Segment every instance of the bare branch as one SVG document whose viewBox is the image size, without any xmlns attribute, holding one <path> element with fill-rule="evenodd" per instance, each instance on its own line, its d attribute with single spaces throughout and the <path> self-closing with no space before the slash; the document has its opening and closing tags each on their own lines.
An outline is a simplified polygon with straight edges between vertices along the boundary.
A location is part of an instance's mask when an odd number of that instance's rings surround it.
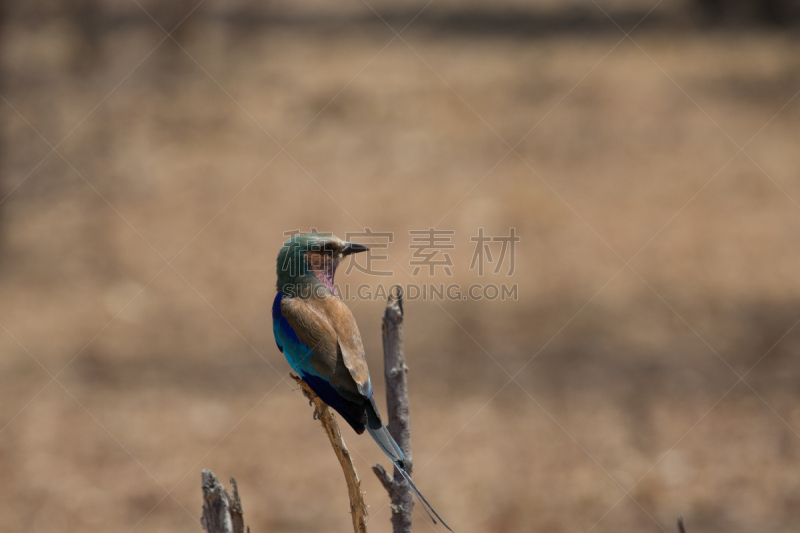
<svg viewBox="0 0 800 533">
<path fill-rule="evenodd" d="M 410 417 L 406 374 L 408 370 L 404 362 L 402 290 L 397 285 L 387 303 L 382 325 L 389 432 L 398 444 L 405 455 L 406 472 L 411 475 L 413 467 L 411 450 Z M 389 494 L 391 501 L 393 533 L 411 533 L 414 501 L 412 491 L 398 470 L 394 468 L 394 480 L 390 479 L 383 467 L 379 463 L 373 470 Z"/>
<path fill-rule="evenodd" d="M 315 417 L 319 419 L 330 441 L 342 468 L 347 484 L 353 525 L 355 533 L 366 533 L 367 511 L 360 486 L 360 482 L 349 452 L 343 440 L 337 423 L 332 413 L 328 407 L 310 388 L 300 377 L 294 375 L 290 376 L 302 387 L 304 394 L 315 407 Z"/>
<path fill-rule="evenodd" d="M 378 464 L 372 467 L 373 472 L 375 473 L 381 483 L 390 495 L 393 495 L 396 490 L 396 486 L 393 479 L 385 470 L 381 464 Z"/>
</svg>

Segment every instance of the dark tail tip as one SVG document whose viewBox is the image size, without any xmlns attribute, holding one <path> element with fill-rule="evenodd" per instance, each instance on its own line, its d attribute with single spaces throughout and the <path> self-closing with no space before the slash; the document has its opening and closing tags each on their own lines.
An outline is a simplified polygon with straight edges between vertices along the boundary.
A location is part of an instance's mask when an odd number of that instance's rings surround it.
<svg viewBox="0 0 800 533">
<path fill-rule="evenodd" d="M 452 533 L 454 533 L 453 531 L 430 504 L 415 485 L 406 471 L 397 462 L 393 461 L 395 465 L 418 498 L 424 509 L 435 525 L 437 523 L 436 519 L 438 518 L 439 522 Z"/>
</svg>

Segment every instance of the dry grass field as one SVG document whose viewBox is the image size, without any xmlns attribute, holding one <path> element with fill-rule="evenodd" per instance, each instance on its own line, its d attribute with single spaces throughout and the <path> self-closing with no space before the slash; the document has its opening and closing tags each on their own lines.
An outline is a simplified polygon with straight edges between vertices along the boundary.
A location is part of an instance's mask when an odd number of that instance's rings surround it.
<svg viewBox="0 0 800 533">
<path fill-rule="evenodd" d="M 193 3 L 77 2 L 70 8 L 42 0 L 4 4 L 0 116 L 0 473 L 0 532 L 200 532 L 200 469 L 237 478 L 252 533 L 349 531 L 347 496 L 339 467 L 272 338 L 270 310 L 275 291 L 275 259 L 285 231 L 314 227 L 341 235 L 364 229 L 394 232 L 386 280 L 340 269 L 340 284 L 517 283 L 518 301 L 407 301 L 406 330 L 416 482 L 456 532 L 673 532 L 682 513 L 692 533 L 794 532 L 800 528 L 800 258 L 800 41 L 796 28 L 704 28 L 688 22 L 687 7 L 679 2 L 629 1 L 471 4 L 391 2 L 292 3 Z M 453 276 L 412 274 L 409 230 L 454 229 Z M 388 498 L 368 466 L 385 460 L 370 439 L 344 428 L 366 491 L 373 532 L 390 532 Z M 479 227 L 489 235 L 519 234 L 514 273 L 479 276 L 469 267 Z M 361 329 L 378 398 L 383 398 L 380 322 L 384 301 L 349 301 Z M 420 514 L 415 529 L 431 531 Z"/>
</svg>

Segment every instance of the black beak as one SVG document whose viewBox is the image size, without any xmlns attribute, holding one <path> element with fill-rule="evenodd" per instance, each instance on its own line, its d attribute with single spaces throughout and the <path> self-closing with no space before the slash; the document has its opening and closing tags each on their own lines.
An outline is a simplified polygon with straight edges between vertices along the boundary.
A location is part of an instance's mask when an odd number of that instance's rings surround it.
<svg viewBox="0 0 800 533">
<path fill-rule="evenodd" d="M 341 251 L 342 255 L 345 256 L 355 253 L 363 252 L 368 250 L 367 246 L 361 244 L 350 242 L 346 242 L 344 247 Z"/>
</svg>

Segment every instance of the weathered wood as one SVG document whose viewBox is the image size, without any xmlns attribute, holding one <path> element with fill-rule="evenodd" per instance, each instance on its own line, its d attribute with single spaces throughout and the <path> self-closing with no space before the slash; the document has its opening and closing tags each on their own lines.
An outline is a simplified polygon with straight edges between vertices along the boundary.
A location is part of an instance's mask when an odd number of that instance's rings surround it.
<svg viewBox="0 0 800 533">
<path fill-rule="evenodd" d="M 234 494 L 229 493 L 210 470 L 202 470 L 203 514 L 201 521 L 204 529 L 209 533 L 249 533 L 249 528 L 245 529 L 241 501 L 238 494 L 238 488 L 234 479 L 230 478 Z"/>
<path fill-rule="evenodd" d="M 366 533 L 367 511 L 360 485 L 360 481 L 349 452 L 344 442 L 337 423 L 332 412 L 328 407 L 310 388 L 300 377 L 293 375 L 291 376 L 301 387 L 304 394 L 315 407 L 315 418 L 319 419 L 329 439 L 342 468 L 346 480 L 350 502 L 351 514 L 355 533 Z"/>
<path fill-rule="evenodd" d="M 404 361 L 402 291 L 398 285 L 389 297 L 383 318 L 382 328 L 386 387 L 388 424 L 389 431 L 405 455 L 406 472 L 411 476 L 413 468 L 411 448 L 410 419 L 407 384 L 407 368 Z M 373 467 L 373 471 L 389 494 L 391 502 L 393 533 L 411 533 L 414 502 L 413 492 L 398 470 L 394 468 L 394 475 L 392 479 L 380 464 Z"/>
</svg>

